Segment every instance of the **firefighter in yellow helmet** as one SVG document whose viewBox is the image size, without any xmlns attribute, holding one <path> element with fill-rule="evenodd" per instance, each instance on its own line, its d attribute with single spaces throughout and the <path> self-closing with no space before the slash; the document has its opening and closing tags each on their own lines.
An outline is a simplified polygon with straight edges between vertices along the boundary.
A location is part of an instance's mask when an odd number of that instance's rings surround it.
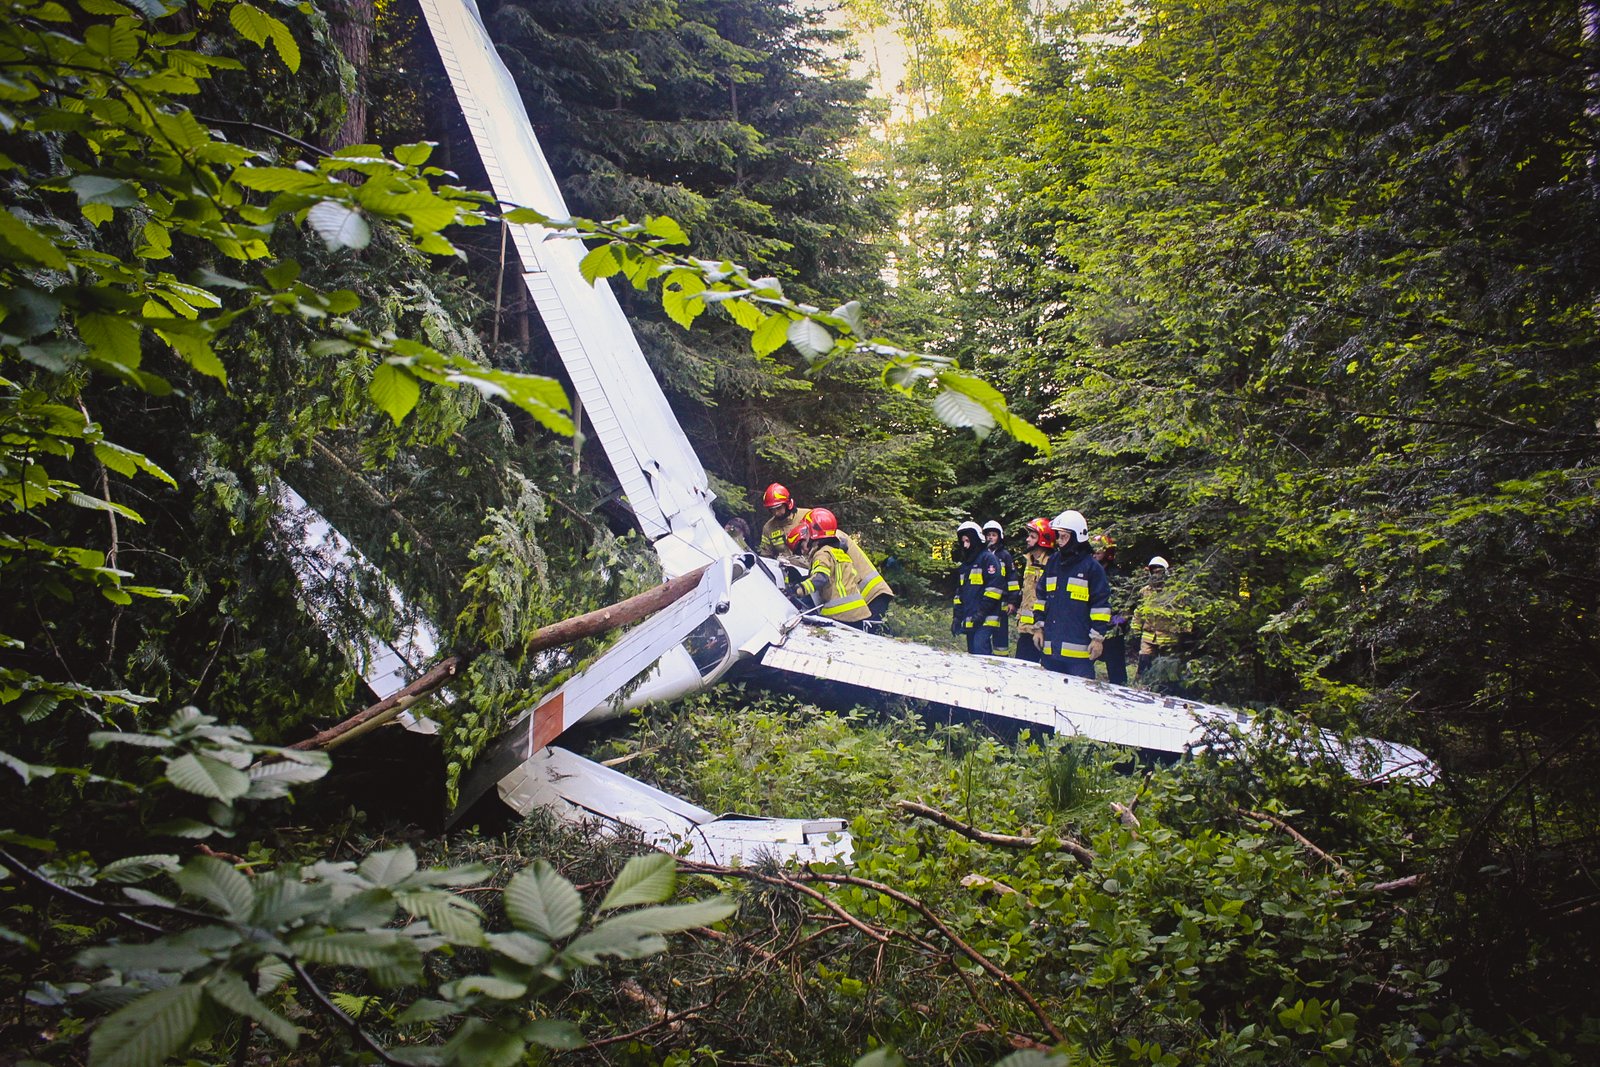
<svg viewBox="0 0 1600 1067">
<path fill-rule="evenodd" d="M 862 595 L 860 583 L 849 555 L 839 544 L 836 517 L 827 509 L 811 508 L 803 539 L 810 554 L 810 571 L 808 577 L 791 588 L 791 593 L 811 598 L 821 617 L 860 628 L 871 613 Z"/>
</svg>

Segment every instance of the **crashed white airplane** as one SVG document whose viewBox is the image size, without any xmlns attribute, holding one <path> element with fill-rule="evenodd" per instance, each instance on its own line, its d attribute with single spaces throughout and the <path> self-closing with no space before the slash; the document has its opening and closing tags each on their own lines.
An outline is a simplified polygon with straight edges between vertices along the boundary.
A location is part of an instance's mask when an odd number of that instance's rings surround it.
<svg viewBox="0 0 1600 1067">
<path fill-rule="evenodd" d="M 634 828 L 658 845 L 722 863 L 760 852 L 801 859 L 847 858 L 850 845 L 841 820 L 773 820 L 714 815 L 551 745 L 566 729 L 655 700 L 675 698 L 716 683 L 735 663 L 750 662 L 794 678 L 822 679 L 1156 753 L 1180 753 L 1202 741 L 1208 722 L 1250 723 L 1245 713 L 1057 674 L 1020 661 L 954 654 L 803 617 L 782 593 L 782 577 L 771 562 L 740 551 L 715 519 L 706 473 L 668 404 L 610 288 L 585 282 L 578 268 L 582 246 L 533 224 L 509 227 L 531 293 L 631 508 L 670 578 L 710 565 L 695 592 L 643 622 L 525 715 L 480 760 L 463 783 L 459 813 L 492 787 L 518 813 L 544 805 L 572 818 L 600 819 Z M 569 214 L 536 139 L 519 93 L 470 0 L 421 0 L 422 8 L 498 198 L 560 220 Z M 1431 776 L 1431 763 L 1415 749 L 1378 740 L 1347 745 L 1329 737 L 1324 750 L 1364 777 Z M 645 678 L 622 699 L 616 695 L 643 673 Z"/>
</svg>

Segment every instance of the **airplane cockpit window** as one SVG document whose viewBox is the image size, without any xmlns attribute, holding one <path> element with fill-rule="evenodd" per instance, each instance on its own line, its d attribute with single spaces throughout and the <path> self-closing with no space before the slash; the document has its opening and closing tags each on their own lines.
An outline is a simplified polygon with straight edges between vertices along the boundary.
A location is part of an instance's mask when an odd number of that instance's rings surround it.
<svg viewBox="0 0 1600 1067">
<path fill-rule="evenodd" d="M 709 677 L 720 667 L 727 657 L 731 648 L 731 643 L 726 630 L 717 617 L 709 617 L 688 634 L 683 644 L 702 677 Z"/>
</svg>

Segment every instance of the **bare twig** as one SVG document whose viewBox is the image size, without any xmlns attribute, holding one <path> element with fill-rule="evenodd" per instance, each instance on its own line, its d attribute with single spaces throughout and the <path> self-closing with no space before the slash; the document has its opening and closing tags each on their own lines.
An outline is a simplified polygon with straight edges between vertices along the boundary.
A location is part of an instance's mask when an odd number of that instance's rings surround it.
<svg viewBox="0 0 1600 1067">
<path fill-rule="evenodd" d="M 947 813 L 915 801 L 902 800 L 897 803 L 902 810 L 927 819 L 978 842 L 995 846 L 1014 849 L 1028 849 L 1041 845 L 1041 839 L 1033 837 L 999 834 L 977 829 Z M 1096 854 L 1082 843 L 1070 838 L 1063 837 L 1060 842 L 1060 850 L 1070 853 L 1086 865 L 1092 865 L 1096 859 Z"/>
<path fill-rule="evenodd" d="M 1343 877 L 1349 878 L 1352 874 L 1337 858 L 1317 846 L 1285 820 L 1268 813 L 1239 808 L 1237 813 L 1244 818 L 1268 823 L 1297 842 L 1300 846 L 1327 864 Z"/>
<path fill-rule="evenodd" d="M 299 960 L 291 958 L 288 962 L 307 990 L 318 1003 L 320 1007 L 350 1032 L 355 1039 L 383 1062 L 398 1067 L 406 1067 L 405 1062 L 395 1057 L 354 1019 L 335 1004 L 320 987 Z"/>
<path fill-rule="evenodd" d="M 1371 892 L 1392 892 L 1413 891 L 1419 889 L 1426 881 L 1426 876 L 1422 874 L 1414 874 L 1390 881 L 1374 884 L 1371 888 Z"/>
<path fill-rule="evenodd" d="M 834 884 L 853 885 L 880 893 L 919 913 L 966 956 L 1025 1002 L 1036 1017 L 1056 1042 L 1065 1042 L 1065 1037 L 1028 990 L 986 956 L 969 945 L 924 903 L 885 884 L 847 875 L 824 874 L 807 868 L 805 873 L 816 880 Z"/>
</svg>

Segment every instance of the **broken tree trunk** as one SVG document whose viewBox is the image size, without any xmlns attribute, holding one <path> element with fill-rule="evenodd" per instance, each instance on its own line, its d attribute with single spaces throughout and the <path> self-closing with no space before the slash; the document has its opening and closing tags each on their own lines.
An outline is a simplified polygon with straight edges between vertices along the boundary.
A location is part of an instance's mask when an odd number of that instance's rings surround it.
<svg viewBox="0 0 1600 1067">
<path fill-rule="evenodd" d="M 526 644 L 526 652 L 531 653 L 568 644 L 581 639 L 595 636 L 640 620 L 682 598 L 698 585 L 706 568 L 702 567 L 618 603 L 554 623 L 535 632 Z M 471 662 L 466 656 L 454 655 L 442 660 L 413 682 L 342 722 L 288 747 L 296 750 L 329 749 L 390 719 L 444 685 Z"/>
</svg>

